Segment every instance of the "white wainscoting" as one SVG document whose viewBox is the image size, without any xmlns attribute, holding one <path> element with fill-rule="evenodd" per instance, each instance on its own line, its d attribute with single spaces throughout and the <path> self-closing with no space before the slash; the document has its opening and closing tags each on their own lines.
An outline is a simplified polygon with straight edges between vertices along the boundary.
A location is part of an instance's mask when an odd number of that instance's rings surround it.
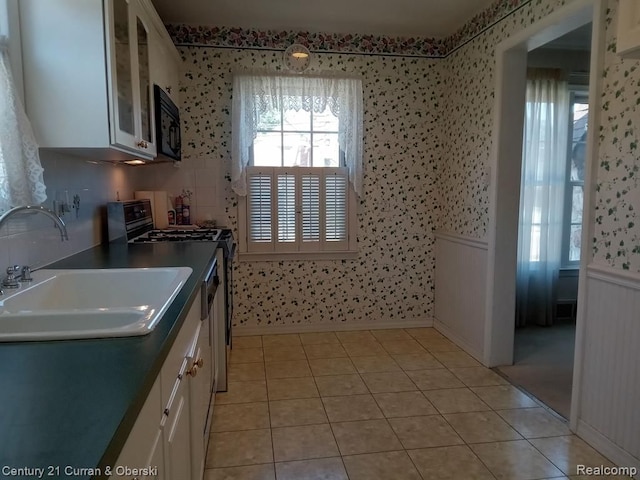
<svg viewBox="0 0 640 480">
<path fill-rule="evenodd" d="M 584 341 L 582 347 L 582 373 L 580 385 L 579 418 L 577 433 L 618 465 L 640 467 L 640 275 L 592 264 L 587 269 L 586 303 L 584 325 Z"/>
<path fill-rule="evenodd" d="M 487 266 L 487 242 L 472 238 L 444 232 L 435 232 L 436 242 L 435 295 L 435 313 L 434 326 L 450 339 L 482 363 L 484 355 L 484 344 Z"/>
</svg>

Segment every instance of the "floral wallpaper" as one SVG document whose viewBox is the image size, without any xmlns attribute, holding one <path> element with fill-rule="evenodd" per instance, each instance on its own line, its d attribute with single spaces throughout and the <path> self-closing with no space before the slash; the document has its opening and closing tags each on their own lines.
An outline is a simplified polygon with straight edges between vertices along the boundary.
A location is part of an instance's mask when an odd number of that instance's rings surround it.
<svg viewBox="0 0 640 480">
<path fill-rule="evenodd" d="M 497 0 L 487 8 L 468 21 L 456 32 L 445 39 L 443 43 L 445 51 L 449 54 L 454 50 L 472 39 L 494 24 L 512 13 L 519 8 L 533 1 L 534 0 Z"/>
<path fill-rule="evenodd" d="M 640 72 L 638 61 L 633 59 L 623 59 L 617 55 L 615 34 L 617 26 L 617 2 L 609 1 L 606 16 L 607 32 L 601 103 L 600 150 L 598 160 L 598 174 L 595 199 L 595 217 L 594 261 L 597 263 L 640 273 L 640 152 L 638 148 L 640 140 Z"/>
<path fill-rule="evenodd" d="M 358 211 L 360 259 L 353 261 L 257 262 L 236 264 L 236 323 L 240 325 L 280 325 L 377 321 L 410 321 L 430 318 L 433 312 L 434 228 L 479 239 L 486 238 L 488 225 L 489 177 L 495 84 L 495 46 L 514 33 L 542 18 L 571 0 L 535 0 L 509 3 L 514 12 L 487 28 L 488 16 L 480 15 L 458 33 L 463 42 L 444 59 L 415 58 L 410 56 L 314 53 L 312 71 L 338 70 L 363 76 L 365 93 L 365 194 Z M 594 261 L 617 268 L 640 271 L 640 233 L 636 216 L 640 203 L 638 188 L 638 131 L 634 122 L 640 103 L 640 72 L 635 61 L 620 60 L 615 53 L 615 22 L 616 0 L 608 0 L 607 49 L 605 62 L 595 216 Z M 237 40 L 243 48 L 220 48 L 182 45 L 185 70 L 182 94 L 186 144 L 183 171 L 193 168 L 197 179 L 206 171 L 227 179 L 218 191 L 219 203 L 225 205 L 225 222 L 236 228 L 236 200 L 229 187 L 231 72 L 238 69 L 280 69 L 281 52 L 245 47 L 244 40 Z M 279 40 L 288 45 L 292 39 Z"/>
<path fill-rule="evenodd" d="M 534 23 L 566 2 L 562 0 L 536 0 L 526 4 L 488 30 L 450 54 L 447 58 L 443 60 L 446 80 L 443 98 L 443 110 L 449 113 L 442 118 L 446 134 L 443 141 L 446 158 L 439 167 L 439 186 L 441 210 L 438 222 L 439 229 L 475 238 L 485 239 L 488 226 L 489 184 L 489 172 L 494 114 L 495 66 L 495 46 L 517 31 Z"/>
<path fill-rule="evenodd" d="M 443 57 L 515 10 L 535 0 L 496 0 L 491 6 L 475 16 L 460 29 L 449 37 L 442 39 L 427 37 L 395 37 L 375 35 L 307 32 L 268 30 L 222 26 L 196 26 L 180 24 L 167 25 L 168 31 L 177 45 L 194 45 L 231 48 L 256 49 L 285 49 L 293 43 L 301 43 L 313 51 L 341 53 L 357 53 L 381 55 L 415 56 L 437 58 Z"/>
<path fill-rule="evenodd" d="M 195 45 L 233 48 L 266 49 L 285 49 L 293 43 L 299 43 L 305 45 L 312 51 L 319 51 L 341 53 L 363 53 L 372 54 L 432 57 L 440 57 L 444 55 L 443 42 L 437 39 L 422 37 L 392 37 L 375 35 L 323 33 L 246 29 L 240 28 L 216 26 L 194 26 L 179 24 L 167 25 L 168 31 L 177 45 Z"/>
<path fill-rule="evenodd" d="M 234 322 L 238 325 L 277 325 L 389 321 L 428 321 L 433 313 L 434 238 L 432 233 L 437 213 L 435 168 L 440 154 L 439 102 L 442 81 L 439 61 L 420 58 L 369 56 L 327 53 L 314 55 L 311 68 L 317 71 L 338 70 L 363 77 L 365 134 L 364 155 L 364 194 L 359 206 L 358 219 L 359 259 L 346 261 L 237 262 L 235 266 Z M 226 206 L 226 223 L 237 229 L 236 214 L 236 197 L 230 189 L 229 164 L 231 141 L 231 91 L 232 71 L 239 69 L 281 69 L 282 52 L 258 50 L 226 49 L 182 46 L 180 50 L 184 60 L 184 76 L 181 88 L 182 104 L 184 159 L 180 175 L 189 169 L 227 178 L 217 196 Z M 208 167 L 202 171 L 203 160 Z"/>
<path fill-rule="evenodd" d="M 439 189 L 441 210 L 437 225 L 440 229 L 477 238 L 485 238 L 488 226 L 488 171 L 493 123 L 495 51 L 495 46 L 515 32 L 532 24 L 568 2 L 564 0 L 536 0 L 525 5 L 479 36 L 452 53 L 444 60 L 446 84 L 443 100 L 444 111 L 452 113 L 443 117 L 445 135 L 443 139 L 444 150 L 448 155 L 439 167 Z M 617 0 L 607 0 L 606 47 L 601 98 L 600 141 L 596 179 L 595 212 L 595 229 L 592 247 L 595 263 L 640 273 L 640 194 L 638 177 L 640 168 L 638 145 L 640 141 L 640 69 L 636 60 L 624 60 L 616 54 Z"/>
</svg>

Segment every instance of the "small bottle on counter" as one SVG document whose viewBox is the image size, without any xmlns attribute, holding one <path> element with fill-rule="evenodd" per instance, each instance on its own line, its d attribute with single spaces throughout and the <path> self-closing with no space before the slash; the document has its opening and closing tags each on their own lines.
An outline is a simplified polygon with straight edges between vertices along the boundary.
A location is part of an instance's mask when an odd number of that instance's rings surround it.
<svg viewBox="0 0 640 480">
<path fill-rule="evenodd" d="M 190 200 L 189 196 L 184 196 L 182 199 L 182 224 L 185 225 L 190 225 L 191 221 L 190 220 Z"/>
<path fill-rule="evenodd" d="M 175 211 L 175 215 L 176 219 L 175 221 L 176 225 L 182 225 L 183 223 L 183 198 L 180 196 L 176 196 L 174 201 Z"/>
</svg>

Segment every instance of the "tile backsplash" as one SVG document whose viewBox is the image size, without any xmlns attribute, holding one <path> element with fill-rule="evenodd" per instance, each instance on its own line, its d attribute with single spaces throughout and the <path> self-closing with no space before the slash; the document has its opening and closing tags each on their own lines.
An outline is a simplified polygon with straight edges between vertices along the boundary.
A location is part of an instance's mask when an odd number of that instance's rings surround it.
<svg viewBox="0 0 640 480">
<path fill-rule="evenodd" d="M 0 229 L 0 271 L 4 272 L 5 267 L 14 264 L 29 265 L 33 268 L 38 268 L 70 255 L 89 248 L 102 242 L 103 234 L 103 208 L 108 201 L 133 198 L 133 192 L 137 187 L 136 178 L 141 177 L 140 169 L 100 162 L 96 162 L 52 152 L 41 152 L 41 161 L 44 168 L 44 178 L 47 189 L 47 200 L 43 205 L 50 209 L 56 209 L 67 226 L 69 241 L 61 241 L 60 233 L 52 221 L 43 215 L 33 214 L 14 216 Z M 62 212 L 60 204 L 67 204 L 69 208 Z"/>
</svg>

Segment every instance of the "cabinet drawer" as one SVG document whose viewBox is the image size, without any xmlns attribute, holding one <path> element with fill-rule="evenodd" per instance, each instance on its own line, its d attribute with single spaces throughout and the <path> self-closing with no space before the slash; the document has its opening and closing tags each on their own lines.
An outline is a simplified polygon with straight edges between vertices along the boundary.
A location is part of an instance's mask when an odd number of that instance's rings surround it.
<svg viewBox="0 0 640 480">
<path fill-rule="evenodd" d="M 163 407 L 167 405 L 184 359 L 193 354 L 193 339 L 200 321 L 200 309 L 198 308 L 201 296 L 199 292 L 172 347 L 162 368 L 160 376 L 161 377 L 162 393 L 161 397 Z"/>
</svg>

